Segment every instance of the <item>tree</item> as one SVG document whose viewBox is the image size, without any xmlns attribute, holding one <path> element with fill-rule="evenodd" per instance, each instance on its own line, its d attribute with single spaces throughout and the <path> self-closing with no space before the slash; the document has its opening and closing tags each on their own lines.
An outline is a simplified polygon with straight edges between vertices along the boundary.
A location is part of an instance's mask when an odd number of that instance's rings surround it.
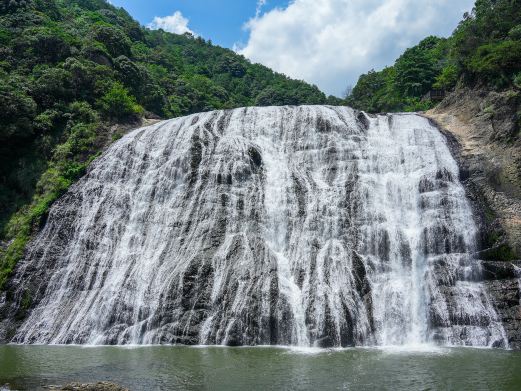
<svg viewBox="0 0 521 391">
<path fill-rule="evenodd" d="M 468 63 L 468 69 L 490 80 L 497 80 L 502 77 L 505 80 L 509 80 L 513 74 L 521 69 L 521 41 L 504 40 L 496 43 L 489 43 L 479 47 Z"/>
<path fill-rule="evenodd" d="M 96 25 L 93 30 L 92 35 L 93 39 L 103 44 L 109 53 L 112 57 L 116 57 L 121 55 L 128 56 L 130 55 L 130 50 L 131 44 L 129 39 L 122 30 L 118 28 L 113 26 L 101 25 Z"/>
<path fill-rule="evenodd" d="M 431 57 L 427 51 L 418 46 L 406 50 L 404 54 L 395 62 L 396 74 L 396 84 L 397 88 L 403 95 L 413 97 L 420 97 L 426 93 L 431 87 L 434 82 L 437 75 L 435 60 Z"/>
<path fill-rule="evenodd" d="M 108 92 L 98 101 L 98 105 L 106 117 L 110 119 L 124 121 L 141 114 L 144 110 L 137 103 L 135 98 L 131 95 L 129 93 L 122 84 L 116 82 Z"/>
<path fill-rule="evenodd" d="M 32 134 L 33 130 L 33 121 L 36 114 L 36 104 L 32 98 L 28 95 L 26 87 L 18 80 L 5 80 L 0 79 L 0 112 L 0 142 L 5 146 L 10 145 L 13 141 L 26 138 Z"/>
<path fill-rule="evenodd" d="M 352 85 L 348 85 L 344 90 L 343 94 L 342 95 L 343 98 L 346 99 L 351 95 L 353 91 L 353 87 Z"/>
</svg>

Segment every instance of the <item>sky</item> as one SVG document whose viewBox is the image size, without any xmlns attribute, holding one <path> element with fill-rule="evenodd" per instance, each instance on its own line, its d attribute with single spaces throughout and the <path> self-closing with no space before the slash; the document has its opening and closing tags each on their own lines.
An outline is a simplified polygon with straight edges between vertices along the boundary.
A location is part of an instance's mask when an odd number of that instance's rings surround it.
<svg viewBox="0 0 521 391">
<path fill-rule="evenodd" d="M 474 0 L 111 0 L 112 4 L 123 7 L 142 24 L 151 28 L 158 28 L 177 33 L 191 32 L 218 45 L 232 49 L 254 62 L 260 63 L 294 78 L 303 80 L 316 85 L 327 94 L 341 96 L 346 87 L 355 85 L 359 75 L 371 69 L 379 70 L 388 65 L 392 65 L 397 57 L 407 48 L 412 46 L 428 35 L 449 36 L 462 18 L 463 14 L 471 10 Z"/>
</svg>

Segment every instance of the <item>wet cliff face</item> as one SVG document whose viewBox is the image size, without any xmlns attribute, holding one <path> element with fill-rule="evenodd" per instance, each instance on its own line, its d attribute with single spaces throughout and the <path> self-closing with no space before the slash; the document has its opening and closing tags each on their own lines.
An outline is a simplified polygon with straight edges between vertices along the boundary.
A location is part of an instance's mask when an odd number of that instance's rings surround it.
<svg viewBox="0 0 521 391">
<path fill-rule="evenodd" d="M 153 343 L 220 344 L 284 344 L 330 346 L 424 343 L 483 346 L 506 346 L 505 334 L 482 283 L 480 263 L 474 259 L 477 231 L 459 174 L 444 137 L 425 119 L 415 115 L 366 116 L 347 108 L 310 106 L 300 107 L 254 108 L 205 113 L 168 121 L 130 133 L 110 148 L 52 209 L 45 228 L 34 241 L 10 283 L 10 293 L 2 305 L 4 339 L 24 343 L 79 343 L 102 344 Z"/>
<path fill-rule="evenodd" d="M 427 115 L 436 121 L 452 141 L 451 148 L 463 174 L 462 180 L 474 209 L 479 233 L 479 258 L 484 260 L 483 266 L 485 283 L 500 317 L 505 325 L 510 347 L 521 349 L 521 298 L 519 284 L 519 273 L 521 249 L 521 142 L 519 136 L 519 112 L 521 101 L 519 92 L 514 91 L 496 92 L 477 88 L 458 88 L 452 93 L 434 110 L 430 111 Z"/>
<path fill-rule="evenodd" d="M 434 110 L 427 114 L 437 121 L 457 142 L 453 152 L 465 175 L 465 179 L 469 186 L 473 186 L 476 190 L 470 192 L 472 198 L 479 198 L 481 214 L 487 215 L 482 223 L 483 248 L 497 247 L 505 243 L 511 250 L 501 251 L 504 259 L 506 254 L 512 258 L 521 256 L 521 148 L 519 111 L 521 107 L 521 97 L 519 92 L 512 91 L 500 92 L 465 88 L 454 91 Z"/>
</svg>

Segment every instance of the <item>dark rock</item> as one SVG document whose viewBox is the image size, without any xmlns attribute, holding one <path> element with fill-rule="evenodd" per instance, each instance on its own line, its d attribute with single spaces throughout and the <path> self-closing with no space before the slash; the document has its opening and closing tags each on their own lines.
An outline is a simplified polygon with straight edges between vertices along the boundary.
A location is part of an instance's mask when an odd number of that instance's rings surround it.
<svg viewBox="0 0 521 391">
<path fill-rule="evenodd" d="M 59 386 L 51 385 L 45 388 L 50 390 L 57 391 L 131 391 L 124 387 L 118 385 L 114 383 L 110 382 L 102 381 L 104 382 L 90 383 L 71 383 L 64 386 Z"/>
<path fill-rule="evenodd" d="M 482 266 L 483 280 L 495 280 L 514 279 L 518 277 L 516 270 L 514 266 L 511 262 L 493 261 L 483 261 Z"/>
</svg>

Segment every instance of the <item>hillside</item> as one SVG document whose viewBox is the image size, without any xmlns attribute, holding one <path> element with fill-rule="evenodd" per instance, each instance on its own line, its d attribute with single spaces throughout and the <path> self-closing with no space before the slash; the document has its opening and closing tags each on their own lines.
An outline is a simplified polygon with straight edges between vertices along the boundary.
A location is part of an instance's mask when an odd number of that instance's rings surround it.
<svg viewBox="0 0 521 391">
<path fill-rule="evenodd" d="M 49 207 L 85 170 L 90 161 L 125 129 L 138 126 L 143 118 L 169 118 L 203 111 L 250 106 L 337 103 L 336 98 L 328 98 L 316 87 L 301 81 L 292 80 L 261 65 L 251 63 L 243 57 L 197 37 L 150 30 L 142 27 L 123 9 L 115 7 L 103 0 L 11 0 L 0 3 L 0 208 L 0 237 L 5 242 L 0 248 L 0 285 L 22 253 L 31 232 L 42 223 Z"/>
<path fill-rule="evenodd" d="M 426 110 L 434 106 L 435 102 L 423 98 L 428 91 L 435 89 L 450 91 L 459 88 L 477 88 L 493 91 L 502 91 L 512 89 L 517 95 L 521 87 L 521 0 L 477 0 L 471 13 L 466 14 L 450 38 L 428 37 L 415 46 L 406 50 L 396 61 L 394 65 L 379 71 L 372 70 L 361 76 L 346 101 L 350 106 L 370 112 Z M 521 114 L 518 112 L 518 127 L 521 120 Z M 521 101 L 517 98 L 518 106 Z"/>
</svg>

